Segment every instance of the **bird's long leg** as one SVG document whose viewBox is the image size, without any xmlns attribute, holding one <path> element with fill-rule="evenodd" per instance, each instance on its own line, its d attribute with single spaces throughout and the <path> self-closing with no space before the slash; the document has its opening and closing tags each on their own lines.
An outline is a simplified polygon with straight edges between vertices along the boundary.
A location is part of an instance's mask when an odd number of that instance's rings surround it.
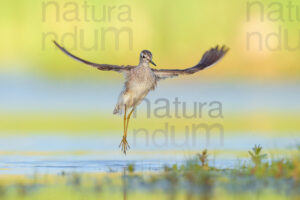
<svg viewBox="0 0 300 200">
<path fill-rule="evenodd" d="M 131 112 L 128 114 L 126 122 L 126 134 L 127 136 L 127 132 L 130 118 L 134 110 L 134 108 L 132 108 Z M 130 146 L 129 147 L 130 149 Z"/>
<path fill-rule="evenodd" d="M 124 134 L 120 144 L 119 147 L 121 147 L 121 149 L 125 155 L 126 153 L 126 152 L 129 147 L 128 143 L 126 137 L 127 139 L 127 127 L 126 129 L 127 125 L 126 127 L 127 116 L 126 111 L 127 109 L 125 104 L 124 119 Z"/>
<path fill-rule="evenodd" d="M 126 112 L 127 108 L 126 107 L 126 103 L 125 105 L 124 118 L 124 134 L 125 136 L 126 128 Z"/>
</svg>

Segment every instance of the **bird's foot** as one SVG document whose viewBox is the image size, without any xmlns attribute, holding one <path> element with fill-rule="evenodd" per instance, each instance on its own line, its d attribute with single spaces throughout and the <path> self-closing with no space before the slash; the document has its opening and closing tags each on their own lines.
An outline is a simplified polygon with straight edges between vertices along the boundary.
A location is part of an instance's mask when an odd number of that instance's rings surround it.
<svg viewBox="0 0 300 200">
<path fill-rule="evenodd" d="M 125 155 L 126 155 L 126 151 L 130 148 L 130 146 L 127 141 L 126 136 L 123 136 L 123 137 L 119 146 Z"/>
</svg>

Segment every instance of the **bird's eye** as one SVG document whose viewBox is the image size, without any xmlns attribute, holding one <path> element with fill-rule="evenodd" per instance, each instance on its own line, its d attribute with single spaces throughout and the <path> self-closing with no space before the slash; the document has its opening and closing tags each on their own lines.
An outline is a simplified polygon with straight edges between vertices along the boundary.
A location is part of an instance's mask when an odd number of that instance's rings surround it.
<svg viewBox="0 0 300 200">
<path fill-rule="evenodd" d="M 146 58 L 144 54 L 142 57 L 142 58 Z"/>
</svg>

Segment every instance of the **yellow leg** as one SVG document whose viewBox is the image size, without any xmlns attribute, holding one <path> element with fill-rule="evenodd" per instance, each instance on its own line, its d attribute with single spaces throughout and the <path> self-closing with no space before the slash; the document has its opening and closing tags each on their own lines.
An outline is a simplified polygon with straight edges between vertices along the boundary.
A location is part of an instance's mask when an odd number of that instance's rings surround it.
<svg viewBox="0 0 300 200">
<path fill-rule="evenodd" d="M 127 109 L 125 104 L 124 120 L 124 134 L 120 144 L 119 147 L 121 147 L 121 149 L 125 155 L 127 150 L 129 148 L 130 148 L 126 138 L 127 138 L 127 129 L 128 123 L 126 123 L 127 121 L 126 111 Z"/>
<path fill-rule="evenodd" d="M 126 135 L 127 137 L 127 132 L 130 118 L 134 110 L 134 108 L 133 108 L 127 117 L 126 123 L 127 121 L 126 126 Z"/>
<path fill-rule="evenodd" d="M 124 118 L 124 135 L 125 137 L 126 127 L 126 112 L 127 108 L 126 107 L 126 103 L 125 105 Z"/>
</svg>

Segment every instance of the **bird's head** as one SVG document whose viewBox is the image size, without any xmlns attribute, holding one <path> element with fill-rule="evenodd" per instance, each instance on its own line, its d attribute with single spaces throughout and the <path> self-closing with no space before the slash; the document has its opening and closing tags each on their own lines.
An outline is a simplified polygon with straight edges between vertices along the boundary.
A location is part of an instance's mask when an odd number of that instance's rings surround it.
<svg viewBox="0 0 300 200">
<path fill-rule="evenodd" d="M 152 60 L 152 53 L 148 50 L 143 50 L 140 55 L 140 63 L 148 63 L 146 64 L 150 63 L 154 65 L 155 67 L 156 65 Z"/>
</svg>

